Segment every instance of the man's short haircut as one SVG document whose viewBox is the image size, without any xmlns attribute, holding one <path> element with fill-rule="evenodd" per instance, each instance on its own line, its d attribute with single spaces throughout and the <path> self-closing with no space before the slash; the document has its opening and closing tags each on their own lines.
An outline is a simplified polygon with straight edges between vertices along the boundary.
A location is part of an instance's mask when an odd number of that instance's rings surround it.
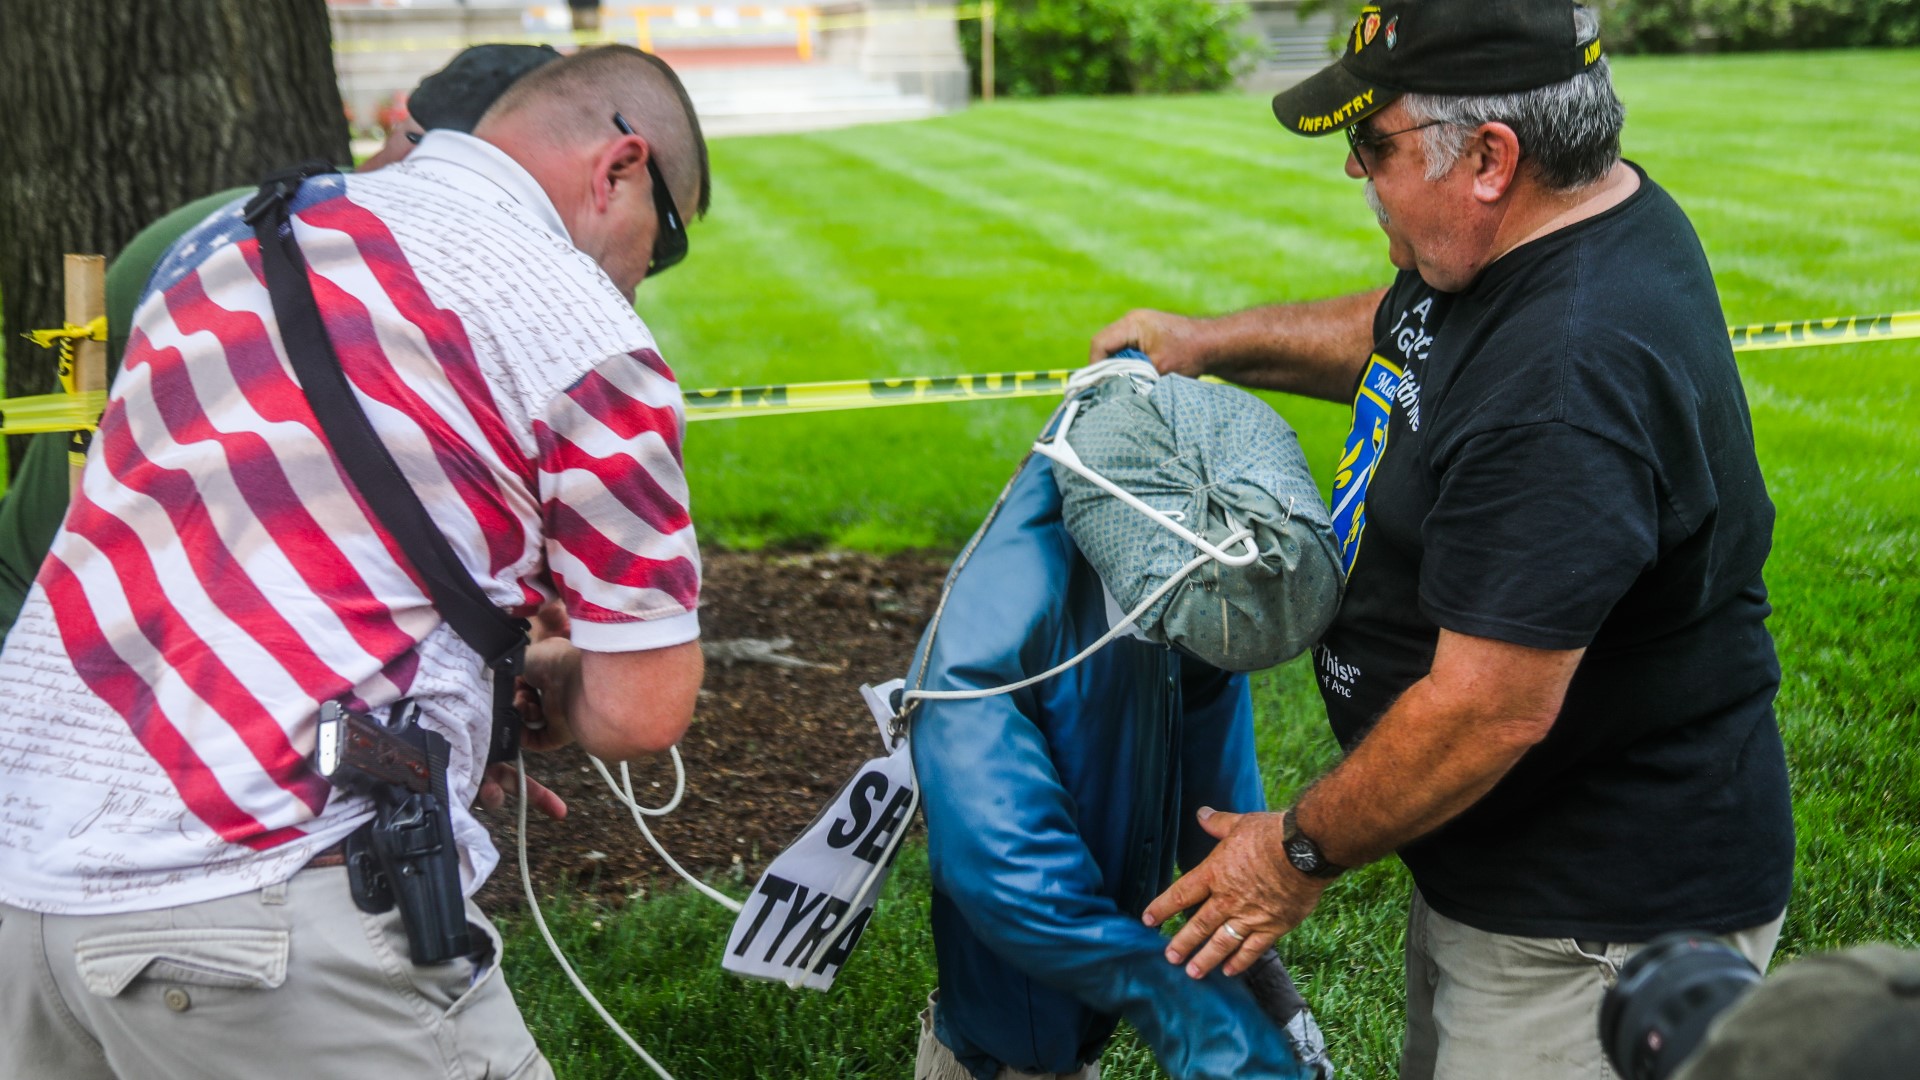
<svg viewBox="0 0 1920 1080">
<path fill-rule="evenodd" d="M 1604 57 L 1587 70 L 1563 82 L 1521 92 L 1481 96 L 1406 94 L 1401 99 L 1410 118 L 1417 123 L 1440 122 L 1421 133 L 1428 159 L 1427 179 L 1438 180 L 1458 161 L 1469 135 L 1484 123 L 1499 122 L 1513 129 L 1520 145 L 1523 167 L 1530 167 L 1537 181 L 1552 191 L 1572 191 L 1602 180 L 1620 159 L 1620 134 L 1624 121 L 1624 106 L 1611 85 L 1609 66 Z M 1598 17 L 1586 7 L 1575 7 L 1575 43 L 1594 40 L 1599 34 Z"/>
<path fill-rule="evenodd" d="M 698 191 L 691 217 L 707 213 L 711 192 L 708 152 L 693 103 L 674 71 L 656 56 L 623 44 L 590 48 L 539 68 L 518 79 L 488 111 L 480 126 L 520 111 L 539 109 L 553 140 L 559 144 L 599 141 L 618 136 L 611 117 L 618 111 L 647 140 L 671 189 Z"/>
</svg>

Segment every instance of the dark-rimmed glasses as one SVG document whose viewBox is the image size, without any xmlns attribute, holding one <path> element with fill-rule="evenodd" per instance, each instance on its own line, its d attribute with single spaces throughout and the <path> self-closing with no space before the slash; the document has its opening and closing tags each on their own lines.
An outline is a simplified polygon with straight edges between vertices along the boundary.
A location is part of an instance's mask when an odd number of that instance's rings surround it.
<svg viewBox="0 0 1920 1080">
<path fill-rule="evenodd" d="M 657 150 L 650 141 L 646 165 L 653 188 L 653 196 L 659 224 L 648 267 L 649 276 L 657 275 L 684 260 L 688 253 L 689 244 L 684 222 L 676 207 L 663 175 L 657 164 Z M 613 116 L 613 121 L 622 135 L 637 136 L 637 132 L 621 114 L 617 112 Z"/>
<path fill-rule="evenodd" d="M 1383 134 L 1366 134 L 1361 132 L 1361 125 L 1367 121 L 1356 122 L 1344 130 L 1351 152 L 1365 175 L 1370 177 L 1372 164 L 1369 159 L 1384 143 L 1398 136 L 1442 124 L 1447 121 L 1435 120 Z"/>
</svg>

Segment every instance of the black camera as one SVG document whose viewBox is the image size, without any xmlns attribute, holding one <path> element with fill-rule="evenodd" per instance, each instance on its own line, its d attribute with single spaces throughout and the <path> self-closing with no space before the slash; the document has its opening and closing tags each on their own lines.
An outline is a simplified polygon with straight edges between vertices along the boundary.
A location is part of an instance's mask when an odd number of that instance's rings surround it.
<svg viewBox="0 0 1920 1080">
<path fill-rule="evenodd" d="M 1600 1038 L 1609 1062 L 1625 1080 L 1666 1080 L 1698 1048 L 1714 1018 L 1761 983 L 1762 975 L 1739 951 L 1711 936 L 1685 931 L 1660 936 L 1629 959 L 1603 1000 L 1600 1016 Z"/>
</svg>

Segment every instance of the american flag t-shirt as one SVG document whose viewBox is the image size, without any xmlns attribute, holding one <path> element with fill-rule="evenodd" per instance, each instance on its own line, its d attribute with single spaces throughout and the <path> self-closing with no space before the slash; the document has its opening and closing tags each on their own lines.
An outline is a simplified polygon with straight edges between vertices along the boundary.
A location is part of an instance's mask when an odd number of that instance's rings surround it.
<svg viewBox="0 0 1920 1080">
<path fill-rule="evenodd" d="M 0 900 L 41 911 L 108 912 L 212 899 L 281 879 L 364 820 L 370 807 L 335 793 L 308 767 L 318 703 L 344 697 L 376 709 L 409 695 L 454 747 L 448 775 L 471 888 L 498 858 L 467 812 L 487 745 L 490 685 L 477 658 L 440 621 L 411 567 L 338 468 L 285 358 L 251 232 L 230 206 L 184 237 L 158 269 L 139 311 L 80 489 L 0 662 L 11 695 L 0 716 Z M 696 638 L 700 571 L 680 453 L 684 422 L 678 387 L 644 326 L 598 267 L 575 249 L 533 179 L 484 142 L 442 131 L 405 163 L 371 175 L 311 179 L 295 205 L 295 226 L 330 338 L 364 411 L 461 561 L 499 605 L 522 615 L 556 594 L 566 604 L 581 648 L 629 652 Z"/>
</svg>

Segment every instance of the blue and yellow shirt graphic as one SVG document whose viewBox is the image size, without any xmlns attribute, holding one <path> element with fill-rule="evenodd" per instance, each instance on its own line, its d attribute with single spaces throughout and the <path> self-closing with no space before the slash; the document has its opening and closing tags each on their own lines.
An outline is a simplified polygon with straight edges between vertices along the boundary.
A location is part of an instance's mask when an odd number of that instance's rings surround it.
<svg viewBox="0 0 1920 1080">
<path fill-rule="evenodd" d="M 1335 475 L 1332 491 L 1334 532 L 1340 545 L 1343 572 L 1351 573 L 1365 525 L 1366 491 L 1387 441 L 1393 406 L 1406 376 L 1405 369 L 1375 352 L 1369 361 L 1355 397 L 1352 422 Z"/>
</svg>

